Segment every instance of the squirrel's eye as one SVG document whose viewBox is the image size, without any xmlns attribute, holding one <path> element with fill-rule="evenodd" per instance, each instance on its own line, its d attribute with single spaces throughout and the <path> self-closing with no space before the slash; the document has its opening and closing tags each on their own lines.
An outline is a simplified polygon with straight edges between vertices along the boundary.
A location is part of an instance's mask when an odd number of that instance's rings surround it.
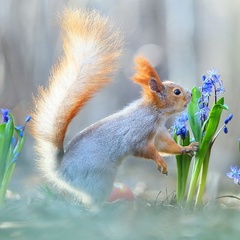
<svg viewBox="0 0 240 240">
<path fill-rule="evenodd" d="M 175 89 L 174 92 L 175 95 L 180 95 L 181 94 L 181 90 L 179 89 Z"/>
</svg>

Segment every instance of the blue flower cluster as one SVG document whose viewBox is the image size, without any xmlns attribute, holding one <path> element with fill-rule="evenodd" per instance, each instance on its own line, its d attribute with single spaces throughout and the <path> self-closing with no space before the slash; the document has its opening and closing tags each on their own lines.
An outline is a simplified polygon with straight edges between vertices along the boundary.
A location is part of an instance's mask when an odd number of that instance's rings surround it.
<svg viewBox="0 0 240 240">
<path fill-rule="evenodd" d="M 220 79 L 221 75 L 218 74 L 218 70 L 211 68 L 211 70 L 207 71 L 207 72 L 209 76 L 203 75 L 202 78 L 203 85 L 200 87 L 202 95 L 200 99 L 199 100 L 199 106 L 200 110 L 198 113 L 199 117 L 201 122 L 204 122 L 207 118 L 210 110 L 209 107 L 209 100 L 212 93 L 213 92 L 214 92 L 215 98 L 215 102 L 216 104 L 217 95 L 219 95 L 221 93 L 225 92 L 222 82 Z"/>
<path fill-rule="evenodd" d="M 226 174 L 229 178 L 233 178 L 234 179 L 234 183 L 236 184 L 240 184 L 240 168 L 239 170 L 238 166 L 230 166 L 230 168 L 231 172 L 229 172 Z"/>
<path fill-rule="evenodd" d="M 179 136 L 183 139 L 185 138 L 188 130 L 187 129 L 186 123 L 188 120 L 188 116 L 186 112 L 184 112 L 180 117 L 176 117 L 174 123 L 173 127 L 172 127 L 175 132 L 177 136 Z"/>
<path fill-rule="evenodd" d="M 8 122 L 10 118 L 9 116 L 10 110 L 8 109 L 1 109 L 2 115 L 2 123 L 6 123 Z M 25 120 L 25 122 L 23 126 L 15 126 L 15 129 L 18 131 L 20 131 L 20 136 L 23 137 L 23 133 L 27 122 L 29 122 L 31 120 L 31 116 L 27 116 Z"/>
</svg>

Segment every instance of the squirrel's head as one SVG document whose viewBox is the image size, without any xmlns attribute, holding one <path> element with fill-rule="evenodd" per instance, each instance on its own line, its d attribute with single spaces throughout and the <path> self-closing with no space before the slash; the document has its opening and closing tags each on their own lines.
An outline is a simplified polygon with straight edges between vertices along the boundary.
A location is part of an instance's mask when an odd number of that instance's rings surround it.
<svg viewBox="0 0 240 240">
<path fill-rule="evenodd" d="M 143 92 L 143 96 L 145 103 L 152 104 L 158 108 L 165 111 L 167 115 L 171 115 L 183 111 L 187 106 L 191 99 L 191 92 L 185 89 L 176 83 L 170 81 L 166 81 L 162 82 L 158 75 L 156 71 L 145 57 L 138 57 L 135 59 L 136 65 L 136 74 L 132 78 L 132 80 L 141 85 Z"/>
<path fill-rule="evenodd" d="M 163 83 L 164 87 L 161 93 L 158 93 L 156 97 L 158 97 L 159 101 L 160 102 L 164 103 L 164 107 L 165 107 L 167 113 L 172 114 L 174 114 L 182 111 L 185 110 L 188 104 L 191 100 L 191 96 L 192 96 L 191 92 L 185 89 L 178 84 L 170 81 L 164 81 Z M 152 93 L 155 94 L 156 96 L 156 93 Z"/>
</svg>

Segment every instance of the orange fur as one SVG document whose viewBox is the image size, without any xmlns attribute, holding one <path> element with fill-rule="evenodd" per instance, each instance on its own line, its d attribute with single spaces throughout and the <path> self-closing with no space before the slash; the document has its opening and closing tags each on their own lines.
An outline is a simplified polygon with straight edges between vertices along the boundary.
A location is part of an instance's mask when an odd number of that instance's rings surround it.
<svg viewBox="0 0 240 240">
<path fill-rule="evenodd" d="M 33 120 L 31 126 L 32 135 L 38 140 L 46 140 L 52 143 L 60 152 L 63 151 L 63 142 L 69 124 L 79 111 L 92 96 L 112 80 L 112 76 L 118 67 L 118 60 L 121 54 L 123 41 L 122 34 L 116 30 L 107 17 L 104 17 L 95 11 L 90 12 L 86 11 L 81 11 L 66 9 L 60 19 L 60 23 L 62 30 L 63 45 L 64 53 L 62 57 L 53 69 L 49 81 L 49 85 L 45 88 L 39 88 L 38 96 L 34 98 L 35 105 L 32 114 Z M 40 148 L 39 152 L 41 152 L 41 143 L 39 141 L 37 149 Z M 47 122 L 44 126 L 40 128 L 45 120 Z"/>
<path fill-rule="evenodd" d="M 156 96 L 151 90 L 149 86 L 149 83 L 150 79 L 154 78 L 157 82 L 160 88 L 164 89 L 164 86 L 158 74 L 147 59 L 143 56 L 139 56 L 135 58 L 135 60 L 136 68 L 135 66 L 136 71 L 135 75 L 131 78 L 133 81 L 141 85 L 143 92 L 143 96 L 146 102 L 155 104 L 155 105 L 160 107 L 161 105 L 161 103 L 159 101 L 159 97 Z"/>
<path fill-rule="evenodd" d="M 136 68 L 136 73 L 132 78 L 132 80 L 139 84 L 143 86 L 148 86 L 149 82 L 149 81 L 151 78 L 155 78 L 160 86 L 161 84 L 162 86 L 162 82 L 158 75 L 156 71 L 152 66 L 148 60 L 143 56 L 139 56 L 135 58 L 135 63 L 136 65 L 135 70 Z"/>
</svg>

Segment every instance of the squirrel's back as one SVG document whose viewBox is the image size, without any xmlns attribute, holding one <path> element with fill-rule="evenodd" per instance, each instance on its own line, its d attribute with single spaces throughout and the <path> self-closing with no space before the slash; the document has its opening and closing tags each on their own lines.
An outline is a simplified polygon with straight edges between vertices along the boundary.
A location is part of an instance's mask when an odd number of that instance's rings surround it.
<svg viewBox="0 0 240 240">
<path fill-rule="evenodd" d="M 76 10 L 67 9 L 63 13 L 60 19 L 60 23 L 62 30 L 63 48 L 64 52 L 57 64 L 53 67 L 47 88 L 39 88 L 38 95 L 34 100 L 34 109 L 32 114 L 33 120 L 31 127 L 31 131 L 37 142 L 36 147 L 39 157 L 38 164 L 46 178 L 51 181 L 58 184 L 63 185 L 68 188 L 67 184 L 56 179 L 57 168 L 64 152 L 63 145 L 65 135 L 68 125 L 78 112 L 84 105 L 96 92 L 107 84 L 111 79 L 118 67 L 118 61 L 121 54 L 123 42 L 123 38 L 119 31 L 117 31 L 107 17 L 104 17 L 95 11 Z"/>
</svg>

